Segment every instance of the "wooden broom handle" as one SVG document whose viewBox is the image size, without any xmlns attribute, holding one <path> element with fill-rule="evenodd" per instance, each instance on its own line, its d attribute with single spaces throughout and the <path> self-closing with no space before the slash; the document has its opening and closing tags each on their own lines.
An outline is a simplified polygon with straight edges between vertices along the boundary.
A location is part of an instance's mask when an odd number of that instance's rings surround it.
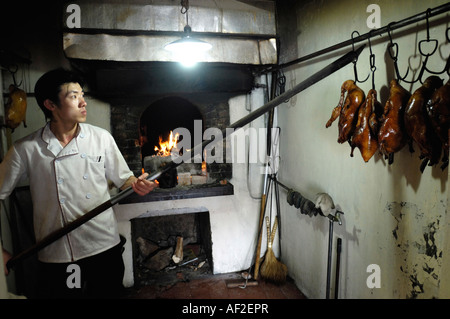
<svg viewBox="0 0 450 319">
<path fill-rule="evenodd" d="M 261 199 L 260 217 L 259 224 L 258 232 L 259 232 L 257 248 L 256 253 L 255 263 L 254 274 L 254 280 L 258 279 L 259 275 L 259 268 L 261 260 L 260 257 L 261 248 L 262 236 L 262 224 L 263 226 L 265 208 L 266 196 L 265 194 L 262 194 Z"/>
<path fill-rule="evenodd" d="M 276 216 L 275 218 L 274 225 L 273 225 L 271 234 L 270 243 L 272 245 L 278 225 L 278 220 Z"/>
<path fill-rule="evenodd" d="M 270 224 L 269 217 L 266 217 L 267 232 L 268 244 L 268 248 L 272 248 L 272 246 L 277 228 L 278 224 L 278 219 L 275 217 L 274 225 L 272 226 L 272 230 L 270 233 Z"/>
</svg>

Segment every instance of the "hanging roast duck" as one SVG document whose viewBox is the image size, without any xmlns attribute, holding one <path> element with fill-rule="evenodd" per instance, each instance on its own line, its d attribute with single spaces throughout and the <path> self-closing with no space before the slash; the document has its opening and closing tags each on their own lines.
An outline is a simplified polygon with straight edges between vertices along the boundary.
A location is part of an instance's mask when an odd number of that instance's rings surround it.
<svg viewBox="0 0 450 319">
<path fill-rule="evenodd" d="M 428 102 L 426 106 L 427 111 L 433 128 L 438 137 L 442 144 L 443 152 L 444 154 L 442 160 L 443 164 L 442 164 L 441 168 L 444 169 L 448 166 L 449 158 L 449 151 L 450 143 L 449 139 L 450 117 L 450 79 L 446 84 L 442 86 L 433 93 L 431 98 Z"/>
<path fill-rule="evenodd" d="M 423 85 L 412 94 L 407 104 L 404 115 L 405 129 L 409 137 L 410 147 L 413 141 L 417 144 L 420 150 L 420 157 L 423 161 L 420 169 L 422 172 L 427 164 L 431 166 L 439 162 L 442 147 L 440 141 L 431 125 L 431 122 L 426 111 L 426 105 L 428 101 L 432 96 L 435 90 L 442 86 L 442 80 L 436 76 L 430 76 L 424 81 Z"/>
<path fill-rule="evenodd" d="M 378 121 L 377 110 L 381 109 L 381 105 L 377 100 L 377 90 L 371 89 L 368 93 L 365 101 L 359 109 L 358 114 L 357 121 L 351 141 L 351 152 L 350 156 L 353 157 L 353 152 L 355 148 L 359 148 L 364 161 L 368 162 L 378 149 L 378 139 L 377 135 L 378 131 Z"/>
<path fill-rule="evenodd" d="M 407 142 L 407 138 L 404 126 L 404 113 L 406 106 L 411 94 L 399 84 L 395 79 L 390 82 L 390 94 L 388 99 L 385 104 L 383 115 L 380 122 L 380 128 L 378 134 L 379 149 L 381 154 L 382 154 L 387 158 L 389 158 L 389 164 L 393 164 L 393 155 L 404 147 Z"/>
<path fill-rule="evenodd" d="M 6 126 L 9 127 L 13 131 L 23 122 L 25 127 L 27 127 L 26 124 L 27 97 L 25 92 L 14 85 L 10 85 L 9 90 L 10 94 L 7 102 L 5 106 L 6 120 L 5 118 Z"/>
<path fill-rule="evenodd" d="M 326 125 L 327 128 L 331 126 L 334 121 L 339 117 L 338 128 L 339 135 L 338 138 L 338 143 L 343 143 L 350 140 L 353 134 L 358 115 L 358 110 L 363 103 L 365 98 L 365 94 L 356 84 L 353 80 L 346 80 L 341 87 L 341 93 L 338 105 L 333 109 L 332 114 Z"/>
</svg>

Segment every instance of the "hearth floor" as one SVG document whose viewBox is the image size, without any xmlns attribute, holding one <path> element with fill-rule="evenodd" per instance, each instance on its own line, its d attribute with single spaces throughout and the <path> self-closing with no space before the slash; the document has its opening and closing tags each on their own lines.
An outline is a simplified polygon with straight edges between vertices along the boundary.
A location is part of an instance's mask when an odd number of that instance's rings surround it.
<svg viewBox="0 0 450 319">
<path fill-rule="evenodd" d="M 177 281 L 167 284 L 153 284 L 135 288 L 129 288 L 125 290 L 124 299 L 306 299 L 305 295 L 298 289 L 292 279 L 287 278 L 286 282 L 280 285 L 276 285 L 262 280 L 258 280 L 256 285 L 248 284 L 245 288 L 235 287 L 231 288 L 226 285 L 232 282 L 240 281 L 245 282 L 239 273 L 235 273 L 214 275 L 210 274 L 190 279 L 183 278 L 184 274 L 180 273 Z"/>
</svg>

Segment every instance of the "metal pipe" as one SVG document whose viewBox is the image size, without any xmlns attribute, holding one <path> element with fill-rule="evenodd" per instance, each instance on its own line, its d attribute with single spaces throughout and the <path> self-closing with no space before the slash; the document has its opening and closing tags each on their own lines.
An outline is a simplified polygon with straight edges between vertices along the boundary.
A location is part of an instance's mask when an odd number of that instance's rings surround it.
<svg viewBox="0 0 450 319">
<path fill-rule="evenodd" d="M 368 38 L 401 28 L 431 17 L 450 11 L 450 2 L 442 5 L 425 12 L 417 14 L 413 16 L 404 19 L 397 22 L 392 22 L 386 26 L 376 29 L 374 29 L 364 34 L 354 38 L 339 43 L 305 56 L 301 57 L 289 62 L 270 67 L 269 70 L 276 69 L 282 69 L 311 59 L 322 55 L 368 39 Z"/>
<path fill-rule="evenodd" d="M 287 186 L 283 184 L 277 180 L 276 179 L 276 183 L 286 190 L 289 191 L 292 189 Z M 274 178 L 272 177 L 271 177 L 272 179 Z"/>
<path fill-rule="evenodd" d="M 330 291 L 331 271 L 332 252 L 333 240 L 333 229 L 334 223 L 330 218 L 329 225 L 329 234 L 328 253 L 327 272 L 326 292 L 326 299 L 329 299 L 330 295 Z"/>
<path fill-rule="evenodd" d="M 18 261 L 31 255 L 44 248 L 60 238 L 98 215 L 119 202 L 133 193 L 135 192 L 130 186 L 124 190 L 82 216 L 69 223 L 60 229 L 51 233 L 35 244 L 14 256 L 7 262 L 7 268 L 9 269 L 13 268 Z M 179 165 L 172 162 L 163 169 L 152 174 L 147 177 L 148 180 L 154 180 L 159 178 L 163 174 Z"/>
<path fill-rule="evenodd" d="M 282 103 L 288 99 L 304 90 L 340 69 L 352 62 L 362 51 L 365 46 L 361 46 L 358 50 L 351 51 L 311 76 L 291 89 L 282 94 L 234 123 L 228 128 L 222 131 L 223 138 L 232 133 L 232 129 L 242 128 L 249 123 Z M 7 264 L 8 270 L 21 259 L 31 255 L 44 248 L 71 231 L 85 223 L 105 210 L 111 207 L 130 195 L 135 191 L 129 186 L 127 189 L 114 196 L 110 199 L 87 213 L 58 230 L 50 234 L 34 245 L 10 259 Z M 154 180 L 164 173 L 175 168 L 183 163 L 182 161 L 178 162 L 171 161 L 165 168 L 152 174 L 147 177 L 148 180 Z M 198 151 L 202 151 L 204 147 L 217 141 L 207 140 L 196 146 L 190 156 L 191 160 Z"/>
<path fill-rule="evenodd" d="M 72 34 L 101 35 L 103 34 L 117 36 L 127 36 L 131 37 L 136 36 L 161 36 L 182 37 L 186 35 L 184 31 L 175 31 L 153 30 L 137 30 L 115 29 L 86 28 L 63 28 L 63 33 Z M 210 32 L 191 31 L 191 35 L 193 36 L 205 38 L 232 39 L 257 40 L 267 40 L 277 37 L 273 34 L 262 34 L 240 33 L 232 33 Z"/>
<path fill-rule="evenodd" d="M 338 237 L 337 242 L 337 251 L 336 264 L 335 283 L 335 288 L 334 286 L 335 292 L 335 299 L 338 299 L 339 287 L 339 282 L 340 264 L 340 260 L 342 243 L 342 239 Z"/>
</svg>

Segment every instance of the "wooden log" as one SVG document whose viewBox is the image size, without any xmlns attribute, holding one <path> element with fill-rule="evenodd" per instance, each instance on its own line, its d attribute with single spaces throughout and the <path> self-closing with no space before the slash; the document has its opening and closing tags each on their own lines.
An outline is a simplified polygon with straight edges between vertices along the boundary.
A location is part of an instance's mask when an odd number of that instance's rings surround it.
<svg viewBox="0 0 450 319">
<path fill-rule="evenodd" d="M 177 264 L 181 261 L 183 260 L 183 237 L 179 236 L 177 238 L 177 244 L 175 249 L 175 253 L 172 257 L 172 260 Z"/>
</svg>

